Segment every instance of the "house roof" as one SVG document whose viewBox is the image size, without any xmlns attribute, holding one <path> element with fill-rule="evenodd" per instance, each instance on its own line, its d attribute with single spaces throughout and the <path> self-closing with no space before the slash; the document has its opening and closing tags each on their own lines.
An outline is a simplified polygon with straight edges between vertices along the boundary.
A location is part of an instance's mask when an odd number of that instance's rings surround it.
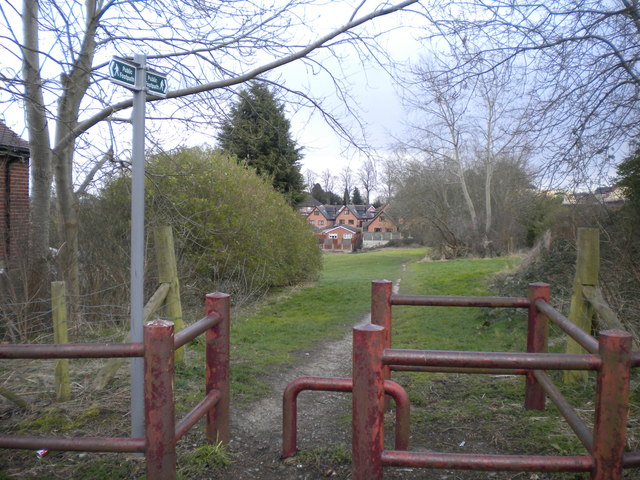
<svg viewBox="0 0 640 480">
<path fill-rule="evenodd" d="M 373 215 L 371 211 L 370 206 L 364 205 L 356 205 L 350 204 L 340 208 L 340 211 L 344 210 L 345 208 L 350 210 L 359 220 L 365 220 L 369 219 L 373 217 Z"/>
<path fill-rule="evenodd" d="M 312 207 L 314 207 L 322 205 L 321 202 L 320 202 L 311 195 L 307 194 L 302 201 L 298 203 L 297 208 Z"/>
<path fill-rule="evenodd" d="M 29 157 L 29 142 L 21 138 L 0 120 L 0 151 L 4 151 L 24 157 Z"/>
<path fill-rule="evenodd" d="M 357 229 L 353 227 L 345 225 L 338 225 L 321 231 L 323 232 L 321 233 L 329 233 L 335 230 L 342 229 L 346 230 L 351 233 L 358 233 Z"/>
<path fill-rule="evenodd" d="M 366 225 L 370 225 L 373 221 L 376 218 L 383 214 L 386 215 L 391 222 L 397 226 L 398 226 L 398 224 L 396 220 L 390 215 L 386 209 L 388 205 L 384 205 L 375 211 L 375 213 L 370 217 L 370 221 L 367 222 Z"/>
</svg>

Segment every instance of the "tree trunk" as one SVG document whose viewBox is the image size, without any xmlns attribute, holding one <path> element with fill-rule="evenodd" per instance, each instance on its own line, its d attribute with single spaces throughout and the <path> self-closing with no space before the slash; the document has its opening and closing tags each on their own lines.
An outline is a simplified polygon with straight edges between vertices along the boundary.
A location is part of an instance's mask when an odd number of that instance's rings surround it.
<svg viewBox="0 0 640 480">
<path fill-rule="evenodd" d="M 80 275 L 78 256 L 78 206 L 73 184 L 73 158 L 75 142 L 65 140 L 78 124 L 79 109 L 90 83 L 90 76 L 96 44 L 95 37 L 97 24 L 95 0 L 87 0 L 86 5 L 86 29 L 81 50 L 68 75 L 63 73 L 61 80 L 63 93 L 58 104 L 56 131 L 56 146 L 53 152 L 59 231 L 62 243 L 59 255 L 59 265 L 62 276 L 66 283 L 71 322 L 79 321 Z"/>
<path fill-rule="evenodd" d="M 23 13 L 24 41 L 22 66 L 25 89 L 25 105 L 29 135 L 31 180 L 30 219 L 30 254 L 28 260 L 28 290 L 24 297 L 32 299 L 45 296 L 49 279 L 48 271 L 49 237 L 49 223 L 52 175 L 52 159 L 47 119 L 42 90 L 42 80 L 40 73 L 38 26 L 38 3 L 34 0 L 23 0 Z"/>
</svg>

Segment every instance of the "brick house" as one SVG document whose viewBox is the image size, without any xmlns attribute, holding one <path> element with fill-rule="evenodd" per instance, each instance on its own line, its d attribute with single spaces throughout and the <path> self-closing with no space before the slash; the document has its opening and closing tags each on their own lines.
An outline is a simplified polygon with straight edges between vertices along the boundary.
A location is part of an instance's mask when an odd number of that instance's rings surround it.
<svg viewBox="0 0 640 480">
<path fill-rule="evenodd" d="M 363 231 L 368 232 L 379 232 L 394 233 L 399 231 L 398 223 L 389 215 L 385 208 L 380 208 L 375 212 L 373 217 L 363 225 Z"/>
<path fill-rule="evenodd" d="M 362 235 L 355 227 L 344 225 L 337 225 L 317 233 L 316 233 L 319 248 L 325 250 L 343 251 L 352 252 L 362 247 Z"/>
<path fill-rule="evenodd" d="M 333 249 L 346 250 L 347 248 L 337 247 L 338 243 L 329 241 L 329 234 L 334 235 L 330 240 L 336 240 L 335 236 L 337 233 L 342 238 L 340 231 L 334 231 L 333 227 L 347 227 L 357 234 L 357 239 L 353 243 L 353 249 L 377 247 L 384 245 L 390 241 L 401 238 L 399 225 L 393 217 L 389 215 L 387 205 L 377 208 L 372 205 L 312 205 L 306 204 L 299 207 L 300 213 L 306 217 L 307 221 L 314 229 L 319 239 L 319 245 L 321 249 Z M 350 232 L 346 232 L 347 237 Z"/>
<path fill-rule="evenodd" d="M 0 121 L 0 271 L 8 268 L 10 263 L 22 257 L 28 245 L 29 225 L 29 144 Z"/>
</svg>

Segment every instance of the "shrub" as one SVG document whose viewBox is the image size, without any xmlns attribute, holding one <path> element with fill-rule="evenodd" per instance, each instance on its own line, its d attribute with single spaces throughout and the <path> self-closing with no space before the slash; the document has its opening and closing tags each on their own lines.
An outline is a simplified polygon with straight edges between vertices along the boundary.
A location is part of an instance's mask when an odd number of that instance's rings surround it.
<svg viewBox="0 0 640 480">
<path fill-rule="evenodd" d="M 183 293 L 186 287 L 199 296 L 215 288 L 238 297 L 250 297 L 261 294 L 268 288 L 295 284 L 313 278 L 321 268 L 321 256 L 314 237 L 304 219 L 287 204 L 283 196 L 275 191 L 267 181 L 218 151 L 190 148 L 167 154 L 159 154 L 150 158 L 147 165 L 146 208 L 147 227 L 166 224 L 173 226 L 179 273 L 183 279 Z M 116 224 L 115 233 L 106 233 L 111 241 L 121 246 L 128 243 L 128 229 L 119 228 L 123 214 L 128 218 L 129 176 L 121 176 L 109 182 L 94 201 L 84 204 Z M 99 241 L 106 244 L 105 237 L 98 235 Z"/>
</svg>

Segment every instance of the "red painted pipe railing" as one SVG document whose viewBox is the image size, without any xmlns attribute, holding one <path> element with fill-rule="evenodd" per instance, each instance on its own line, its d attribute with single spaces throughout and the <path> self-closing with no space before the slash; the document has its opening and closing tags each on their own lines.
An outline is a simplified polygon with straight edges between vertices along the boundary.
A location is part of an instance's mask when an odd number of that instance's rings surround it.
<svg viewBox="0 0 640 480">
<path fill-rule="evenodd" d="M 579 327 L 555 309 L 544 300 L 539 299 L 534 303 L 539 312 L 544 314 L 588 352 L 593 353 L 598 352 L 598 341 L 592 336 L 585 332 Z"/>
<path fill-rule="evenodd" d="M 413 296 L 391 294 L 391 282 L 383 280 L 372 282 L 372 324 L 355 327 L 353 335 L 354 377 L 353 456 L 352 479 L 382 479 L 382 466 L 399 466 L 485 470 L 535 471 L 589 471 L 591 480 L 616 480 L 621 478 L 623 468 L 640 466 L 640 452 L 624 452 L 629 401 L 630 368 L 640 365 L 640 352 L 631 352 L 631 336 L 626 332 L 615 330 L 601 332 L 597 340 L 577 327 L 549 305 L 549 285 L 541 283 L 530 284 L 528 298 Z M 385 451 L 380 443 L 382 414 L 384 410 L 382 379 L 387 379 L 391 370 L 445 371 L 471 373 L 513 373 L 526 374 L 525 407 L 529 409 L 543 409 L 546 395 L 555 404 L 590 454 L 586 456 L 475 455 L 419 452 Z M 391 349 L 391 305 L 459 306 L 528 308 L 527 353 L 491 352 L 453 352 Z M 593 433 L 589 430 L 543 370 L 553 369 L 595 370 L 597 374 L 596 406 Z M 547 354 L 548 320 L 553 322 L 590 353 L 585 355 Z"/>
<path fill-rule="evenodd" d="M 437 306 L 460 307 L 488 307 L 497 308 L 501 307 L 524 308 L 528 308 L 530 304 L 529 299 L 517 297 L 497 297 L 465 296 L 448 296 L 426 295 L 401 295 L 393 294 L 390 298 L 390 305 L 421 306 Z"/>
<path fill-rule="evenodd" d="M 353 390 L 353 380 L 349 378 L 301 377 L 290 382 L 285 389 L 283 396 L 283 435 L 282 458 L 293 456 L 297 451 L 297 396 L 304 390 L 320 391 L 343 392 L 349 393 Z M 396 408 L 395 449 L 400 450 L 408 450 L 409 441 L 410 404 L 408 396 L 403 387 L 393 381 L 384 381 L 384 392 L 389 395 L 395 400 Z"/>
<path fill-rule="evenodd" d="M 593 467 L 593 459 L 588 456 L 574 456 L 570 457 L 558 456 L 495 455 L 485 455 L 442 453 L 416 452 L 384 451 L 382 455 L 382 464 L 388 466 L 405 466 L 421 468 L 454 469 L 461 469 L 491 471 L 539 471 L 544 472 L 567 471 L 571 472 L 590 471 Z"/>
<path fill-rule="evenodd" d="M 206 416 L 206 436 L 209 441 L 227 443 L 229 439 L 229 332 L 230 296 L 222 293 L 214 293 L 206 296 L 205 317 L 174 336 L 173 323 L 159 320 L 144 325 L 144 339 L 143 343 L 106 344 L 34 345 L 0 345 L 0 358 L 86 358 L 145 357 L 144 389 L 145 403 L 145 438 L 47 437 L 0 435 L 0 448 L 82 451 L 129 452 L 145 453 L 147 480 L 170 480 L 176 478 L 176 462 L 175 443 L 201 418 Z M 176 426 L 173 382 L 174 368 L 174 351 L 203 333 L 206 337 L 206 396 Z"/>
</svg>

